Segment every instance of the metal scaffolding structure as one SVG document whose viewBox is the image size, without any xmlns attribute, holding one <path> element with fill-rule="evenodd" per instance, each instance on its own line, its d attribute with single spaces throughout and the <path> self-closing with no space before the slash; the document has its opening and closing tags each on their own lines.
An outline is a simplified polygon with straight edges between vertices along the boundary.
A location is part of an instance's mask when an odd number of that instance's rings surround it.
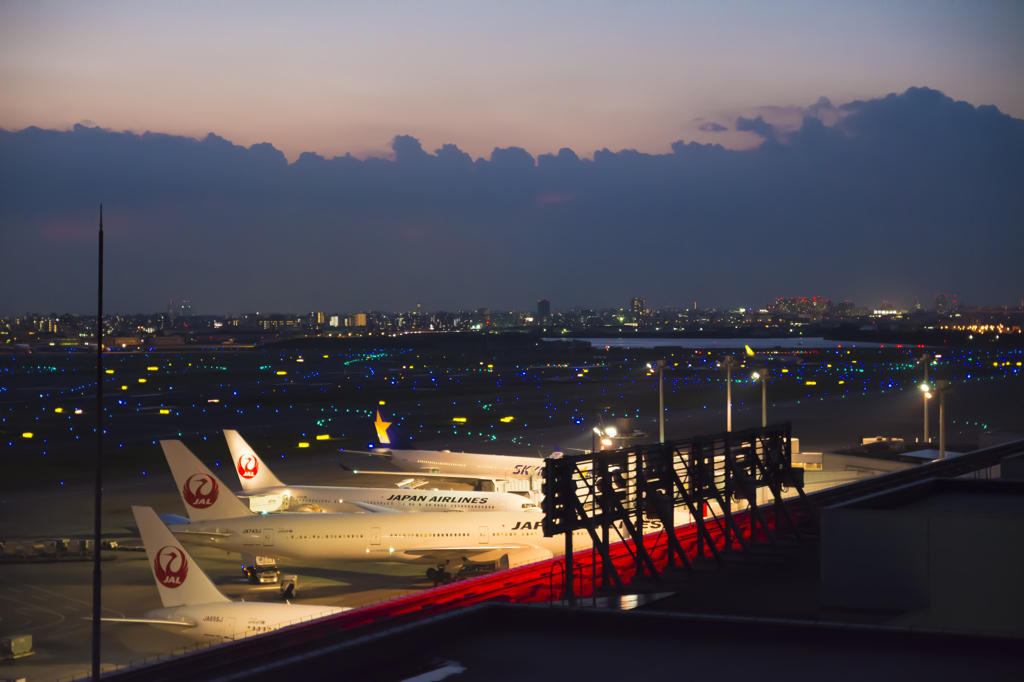
<svg viewBox="0 0 1024 682">
<path fill-rule="evenodd" d="M 691 570 L 695 559 L 710 559 L 722 564 L 721 550 L 740 549 L 748 552 L 754 542 L 777 546 L 777 531 L 787 531 L 799 538 L 801 533 L 782 497 L 791 487 L 813 515 L 803 492 L 803 470 L 791 466 L 791 428 L 789 423 L 663 443 L 639 445 L 619 450 L 564 456 L 545 460 L 543 532 L 548 537 L 564 533 L 567 558 L 573 555 L 573 531 L 585 530 L 602 559 L 602 586 L 625 587 L 607 551 L 611 543 L 631 539 L 637 578 L 659 578 L 659 572 L 643 541 L 645 524 L 669 529 L 692 520 L 698 530 L 694 556 L 688 556 L 673 532 L 666 533 L 668 545 L 668 570 Z M 573 566 L 567 561 L 565 568 L 566 597 L 572 600 Z M 732 519 L 734 512 L 749 509 L 751 517 L 745 530 Z M 774 523 L 770 525 L 758 506 L 774 502 Z M 712 531 L 725 542 L 715 543 Z"/>
</svg>

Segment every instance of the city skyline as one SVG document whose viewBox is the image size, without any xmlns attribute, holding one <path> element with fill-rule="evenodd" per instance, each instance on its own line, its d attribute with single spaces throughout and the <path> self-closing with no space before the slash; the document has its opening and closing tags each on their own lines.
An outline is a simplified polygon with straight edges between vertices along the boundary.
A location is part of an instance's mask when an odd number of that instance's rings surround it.
<svg viewBox="0 0 1024 682">
<path fill-rule="evenodd" d="M 127 311 L 115 310 L 107 312 L 105 316 L 152 316 L 165 314 L 169 317 L 218 317 L 229 318 L 249 315 L 278 316 L 380 314 L 385 315 L 420 314 L 431 315 L 440 313 L 473 314 L 484 311 L 500 314 L 524 314 L 538 319 L 544 316 L 536 305 L 545 301 L 551 313 L 564 313 L 578 311 L 619 311 L 630 314 L 635 310 L 636 301 L 641 301 L 648 312 L 685 312 L 689 311 L 734 312 L 738 311 L 767 312 L 779 308 L 781 303 L 818 301 L 833 309 L 854 309 L 896 315 L 913 314 L 919 312 L 935 312 L 944 313 L 963 308 L 975 310 L 1024 310 L 1024 299 L 1019 300 L 1016 305 L 996 305 L 981 301 L 961 301 L 953 294 L 940 293 L 921 302 L 921 297 L 915 295 L 909 304 L 901 297 L 882 299 L 878 301 L 857 302 L 847 298 L 833 299 L 813 296 L 778 297 L 756 304 L 749 302 L 723 306 L 699 306 L 697 300 L 682 306 L 670 300 L 663 305 L 648 305 L 645 298 L 627 298 L 621 306 L 589 306 L 581 304 L 554 306 L 549 299 L 543 298 L 532 304 L 511 308 L 458 306 L 433 308 L 417 301 L 404 308 L 378 309 L 357 306 L 344 309 L 330 306 L 320 309 L 275 310 L 266 308 L 247 310 L 193 310 L 191 299 L 169 299 L 165 309 Z M 88 311 L 60 311 L 25 310 L 0 316 L 0 320 L 24 317 L 58 317 L 66 315 L 88 317 L 95 314 Z"/>
</svg>

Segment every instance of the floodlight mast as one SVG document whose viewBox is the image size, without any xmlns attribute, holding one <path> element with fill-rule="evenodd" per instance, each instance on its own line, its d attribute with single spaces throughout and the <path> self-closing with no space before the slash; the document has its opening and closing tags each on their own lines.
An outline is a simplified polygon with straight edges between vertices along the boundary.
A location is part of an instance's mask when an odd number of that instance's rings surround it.
<svg viewBox="0 0 1024 682">
<path fill-rule="evenodd" d="M 945 420 L 945 402 L 946 394 L 951 391 L 948 380 L 940 380 L 935 382 L 937 391 L 939 396 L 939 459 L 943 461 L 946 457 Z"/>
<path fill-rule="evenodd" d="M 723 362 L 726 370 L 727 406 L 727 432 L 732 432 L 732 412 L 731 389 L 731 379 L 732 369 L 735 359 L 733 355 L 726 355 Z"/>
<path fill-rule="evenodd" d="M 659 442 L 665 443 L 665 433 L 664 414 L 665 410 L 664 406 L 663 377 L 664 369 L 666 366 L 666 360 L 660 359 L 655 365 L 658 370 L 659 402 Z"/>
<path fill-rule="evenodd" d="M 767 378 L 769 371 L 767 367 L 758 367 L 751 376 L 756 381 L 760 379 L 762 386 L 762 428 L 767 427 L 767 409 L 766 386 Z"/>
<path fill-rule="evenodd" d="M 929 397 L 927 388 L 929 379 L 928 372 L 929 365 L 932 359 L 932 355 L 926 352 L 921 356 L 920 361 L 923 365 L 924 369 L 924 380 L 922 390 L 926 392 L 923 400 L 924 406 L 924 431 L 923 435 L 925 444 L 929 442 L 929 425 L 928 402 Z"/>
</svg>

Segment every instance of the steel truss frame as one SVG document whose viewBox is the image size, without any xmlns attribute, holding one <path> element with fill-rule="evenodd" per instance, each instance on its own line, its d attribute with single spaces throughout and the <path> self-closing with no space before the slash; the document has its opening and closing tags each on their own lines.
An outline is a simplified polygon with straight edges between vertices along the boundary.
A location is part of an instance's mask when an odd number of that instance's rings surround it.
<svg viewBox="0 0 1024 682">
<path fill-rule="evenodd" d="M 802 503 L 814 513 L 803 492 L 803 470 L 792 468 L 790 423 L 677 441 L 547 459 L 544 474 L 543 529 L 545 536 L 566 535 L 566 596 L 572 600 L 572 531 L 586 530 L 602 561 L 602 586 L 625 587 L 608 553 L 614 530 L 620 540 L 633 540 L 630 552 L 635 559 L 636 578 L 659 580 L 657 566 L 643 542 L 645 524 L 660 524 L 667 538 L 667 570 L 692 571 L 694 559 L 711 559 L 722 565 L 722 554 L 708 527 L 715 523 L 724 535 L 724 549 L 750 552 L 753 543 L 778 544 L 777 533 L 784 528 L 800 539 L 801 533 L 782 498 L 787 488 L 795 488 Z M 693 557 L 688 556 L 674 532 L 677 509 L 684 508 L 697 527 L 697 546 Z M 774 530 L 759 508 L 758 491 L 763 488 L 770 491 L 774 507 Z M 733 520 L 734 505 L 751 510 L 746 532 Z"/>
</svg>

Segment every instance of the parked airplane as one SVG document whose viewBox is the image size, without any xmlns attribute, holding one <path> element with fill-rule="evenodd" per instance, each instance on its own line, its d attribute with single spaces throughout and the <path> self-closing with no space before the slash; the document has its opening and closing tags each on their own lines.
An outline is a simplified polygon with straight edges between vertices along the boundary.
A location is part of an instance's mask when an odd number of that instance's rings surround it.
<svg viewBox="0 0 1024 682">
<path fill-rule="evenodd" d="M 806 364 L 806 360 L 792 353 L 780 353 L 774 350 L 763 353 L 756 353 L 749 345 L 745 345 L 745 360 L 753 362 L 773 362 L 790 363 L 798 365 Z"/>
<path fill-rule="evenodd" d="M 147 612 L 140 618 L 103 618 L 106 622 L 140 623 L 152 625 L 159 629 L 184 635 L 199 641 L 230 639 L 278 629 L 292 623 L 342 612 L 348 609 L 324 606 L 258 602 L 233 602 L 223 595 L 183 548 L 151 508 L 132 506 L 133 511 L 164 608 Z"/>
<path fill-rule="evenodd" d="M 286 485 L 275 476 L 267 465 L 235 430 L 223 430 L 243 491 L 238 497 L 248 498 L 251 511 L 259 512 L 293 511 L 332 512 L 348 511 L 346 504 L 361 506 L 373 505 L 390 510 L 406 512 L 441 511 L 507 511 L 522 510 L 539 511 L 539 507 L 524 496 L 503 492 L 430 491 L 407 488 L 403 489 Z M 181 456 L 194 456 L 179 441 L 161 442 L 165 449 L 172 448 L 184 450 Z"/>
<path fill-rule="evenodd" d="M 457 453 L 446 451 L 426 451 L 404 448 L 406 442 L 398 429 L 394 418 L 390 418 L 381 410 L 376 410 L 374 425 L 382 448 L 369 453 L 387 460 L 406 472 L 413 472 L 418 476 L 451 479 L 463 479 L 480 480 L 539 479 L 543 474 L 545 458 L 465 453 Z M 357 473 L 404 475 L 400 472 L 371 471 L 358 468 Z M 555 452 L 549 457 L 561 457 L 561 452 Z"/>
<path fill-rule="evenodd" d="M 564 552 L 564 537 L 545 537 L 541 529 L 542 516 L 536 513 L 514 512 L 419 513 L 307 514 L 254 514 L 203 464 L 175 441 L 160 441 L 189 516 L 190 523 L 170 525 L 170 530 L 183 540 L 232 552 L 301 561 L 331 560 L 416 563 L 436 566 L 426 572 L 431 579 L 450 580 L 461 566 L 468 563 L 489 563 L 513 565 L 546 559 Z M 584 531 L 577 531 L 575 540 L 580 550 L 590 546 L 590 538 Z"/>
</svg>

